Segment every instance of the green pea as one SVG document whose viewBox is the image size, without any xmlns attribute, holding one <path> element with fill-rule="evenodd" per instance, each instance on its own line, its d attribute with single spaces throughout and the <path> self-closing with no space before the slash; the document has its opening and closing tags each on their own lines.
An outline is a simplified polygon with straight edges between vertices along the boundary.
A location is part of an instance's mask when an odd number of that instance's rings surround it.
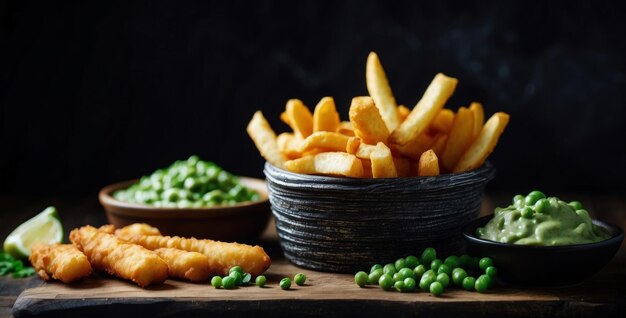
<svg viewBox="0 0 626 318">
<path fill-rule="evenodd" d="M 179 200 L 179 191 L 176 189 L 166 189 L 162 194 L 162 199 L 167 201 L 170 202 L 175 202 Z"/>
<path fill-rule="evenodd" d="M 393 274 L 392 278 L 394 283 L 397 281 L 402 280 L 405 278 L 403 277 L 402 276 L 399 272 L 397 272 Z"/>
<path fill-rule="evenodd" d="M 373 271 L 368 275 L 367 283 L 370 284 L 376 284 L 380 278 L 383 274 L 383 270 L 381 269 L 377 269 Z"/>
<path fill-rule="evenodd" d="M 497 275 L 497 270 L 494 266 L 490 266 L 485 269 L 485 274 L 486 274 L 492 278 L 495 278 Z"/>
<path fill-rule="evenodd" d="M 421 264 L 416 267 L 415 267 L 413 271 L 416 278 L 421 278 L 422 276 L 426 271 L 425 265 Z"/>
<path fill-rule="evenodd" d="M 463 280 L 468 276 L 467 272 L 462 268 L 455 268 L 452 273 L 452 280 L 454 284 L 458 285 L 462 285 Z"/>
<path fill-rule="evenodd" d="M 234 278 L 230 276 L 226 276 L 222 278 L 222 287 L 225 289 L 232 289 L 235 287 L 236 283 L 235 278 Z"/>
<path fill-rule="evenodd" d="M 437 254 L 435 249 L 430 247 L 427 247 L 422 253 L 422 254 L 420 262 L 422 264 L 429 264 L 434 260 L 436 259 Z"/>
<path fill-rule="evenodd" d="M 199 183 L 192 177 L 187 177 L 184 182 L 184 187 L 189 190 L 196 189 L 199 185 Z"/>
<path fill-rule="evenodd" d="M 356 273 L 354 279 L 356 284 L 360 287 L 364 287 L 368 282 L 368 275 L 367 273 L 363 271 L 360 271 Z"/>
<path fill-rule="evenodd" d="M 417 257 L 412 255 L 410 255 L 405 258 L 405 263 L 407 268 L 413 269 L 417 266 L 419 265 L 419 261 Z"/>
<path fill-rule="evenodd" d="M 481 292 L 481 293 L 486 291 L 491 283 L 491 278 L 487 275 L 481 275 L 476 281 L 474 287 L 476 291 Z"/>
<path fill-rule="evenodd" d="M 393 285 L 393 279 L 391 275 L 387 274 L 383 274 L 380 278 L 378 282 L 380 287 L 384 290 L 390 290 Z"/>
<path fill-rule="evenodd" d="M 460 259 L 458 256 L 452 255 L 453 256 L 449 256 L 445 259 L 444 264 L 448 266 L 450 269 L 455 268 L 460 266 Z"/>
<path fill-rule="evenodd" d="M 533 207 L 536 213 L 544 213 L 550 210 L 550 203 L 547 199 L 543 198 L 537 201 Z"/>
<path fill-rule="evenodd" d="M 396 273 L 397 271 L 394 264 L 389 263 L 384 266 L 383 269 L 384 274 L 388 274 L 392 276 L 392 275 Z"/>
<path fill-rule="evenodd" d="M 522 195 L 518 194 L 513 197 L 513 201 L 512 203 L 514 204 L 519 201 L 522 201 L 526 198 Z"/>
<path fill-rule="evenodd" d="M 394 283 L 394 288 L 399 292 L 405 292 L 404 280 L 399 280 Z"/>
<path fill-rule="evenodd" d="M 219 276 L 214 276 L 211 280 L 211 285 L 216 288 L 218 288 L 222 287 L 222 278 Z"/>
<path fill-rule="evenodd" d="M 403 268 L 398 272 L 404 280 L 404 278 L 414 278 L 414 271 L 409 268 Z"/>
<path fill-rule="evenodd" d="M 239 286 L 240 285 L 241 285 L 243 280 L 243 276 L 240 272 L 236 271 L 232 271 L 234 272 L 230 272 L 228 276 L 232 277 L 235 281 L 235 285 Z"/>
<path fill-rule="evenodd" d="M 299 286 L 301 286 L 305 284 L 306 280 L 306 275 L 302 273 L 299 273 L 294 276 L 294 282 Z"/>
<path fill-rule="evenodd" d="M 525 218 L 529 219 L 533 217 L 535 211 L 530 207 L 527 206 L 521 209 L 521 214 L 523 218 Z"/>
<path fill-rule="evenodd" d="M 370 273 L 374 272 L 374 271 L 379 269 L 383 269 L 382 265 L 378 264 L 376 264 L 372 266 L 370 270 Z"/>
<path fill-rule="evenodd" d="M 435 296 L 439 296 L 443 293 L 444 289 L 444 286 L 439 282 L 432 282 L 429 286 L 429 290 L 432 295 Z"/>
<path fill-rule="evenodd" d="M 535 204 L 539 199 L 545 198 L 545 196 L 542 192 L 538 191 L 533 191 L 527 195 L 525 199 L 525 204 L 529 206 L 531 206 Z"/>
<path fill-rule="evenodd" d="M 260 275 L 256 277 L 255 282 L 256 286 L 260 287 L 264 287 L 266 283 L 266 277 L 264 275 Z"/>
<path fill-rule="evenodd" d="M 571 202 L 567 204 L 572 207 L 575 210 L 579 210 L 583 209 L 583 206 L 581 202 L 577 201 L 571 201 Z"/>
<path fill-rule="evenodd" d="M 452 270 L 451 267 L 446 264 L 441 264 L 437 270 L 437 274 L 446 273 L 444 274 L 451 275 Z M 444 287 L 446 287 L 445 285 Z"/>
<path fill-rule="evenodd" d="M 403 282 L 405 291 L 410 292 L 414 291 L 416 288 L 416 282 L 414 278 L 408 277 L 406 278 L 405 278 Z"/>
<path fill-rule="evenodd" d="M 476 280 L 474 277 L 468 276 L 467 277 L 463 279 L 462 284 L 463 289 L 470 291 L 474 289 Z"/>
<path fill-rule="evenodd" d="M 430 268 L 436 272 L 442 264 L 442 261 L 439 259 L 434 259 L 430 264 Z"/>
<path fill-rule="evenodd" d="M 422 276 L 419 283 L 419 287 L 424 290 L 428 290 L 429 286 L 434 282 L 436 281 L 436 276 L 434 277 L 430 275 L 426 275 L 426 274 Z"/>
<path fill-rule="evenodd" d="M 444 273 L 441 273 L 437 275 L 436 281 L 442 284 L 443 287 L 445 288 L 449 286 L 450 279 L 448 274 Z"/>
<path fill-rule="evenodd" d="M 492 266 L 493 266 L 493 262 L 491 258 L 487 257 L 483 257 L 485 258 L 480 259 L 479 264 L 479 268 L 484 271 L 487 267 Z"/>
<path fill-rule="evenodd" d="M 286 290 L 290 289 L 291 285 L 291 279 L 287 277 L 286 277 L 282 279 L 281 280 L 279 284 L 279 285 L 281 289 Z"/>
<path fill-rule="evenodd" d="M 406 267 L 406 262 L 404 258 L 400 258 L 396 260 L 395 265 L 396 270 L 398 270 L 398 271 Z"/>
</svg>

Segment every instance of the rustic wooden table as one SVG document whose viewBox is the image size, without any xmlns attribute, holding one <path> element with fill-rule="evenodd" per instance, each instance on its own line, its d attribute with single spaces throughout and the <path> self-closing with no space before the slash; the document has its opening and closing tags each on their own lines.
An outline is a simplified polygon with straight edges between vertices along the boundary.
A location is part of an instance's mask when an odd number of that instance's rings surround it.
<svg viewBox="0 0 626 318">
<path fill-rule="evenodd" d="M 275 282 L 268 288 L 247 287 L 232 291 L 216 290 L 206 284 L 191 284 L 168 280 L 163 287 L 146 290 L 106 276 L 96 275 L 78 285 L 68 287 L 58 283 L 44 283 L 37 277 L 21 279 L 0 276 L 0 317 L 11 317 L 12 307 L 22 292 L 19 306 L 28 310 L 18 312 L 24 316 L 32 314 L 45 314 L 49 316 L 98 316 L 153 316 L 157 317 L 222 315 L 237 316 L 350 316 L 358 315 L 407 316 L 509 316 L 514 317 L 531 316 L 626 317 L 626 246 L 622 245 L 616 257 L 600 272 L 580 285 L 557 289 L 523 289 L 499 285 L 486 295 L 456 290 L 447 290 L 445 297 L 435 298 L 425 293 L 402 294 L 373 288 L 360 289 L 352 282 L 352 275 L 335 274 L 315 272 L 295 267 L 282 258 L 272 223 L 260 242 L 272 257 L 273 265 L 268 273 L 270 281 L 298 272 L 305 272 L 309 278 L 308 286 L 296 287 L 290 292 L 281 291 Z M 50 198 L 0 198 L 0 238 L 4 238 L 14 228 L 26 219 L 49 205 L 55 205 L 59 209 L 66 233 L 72 228 L 86 224 L 100 225 L 106 222 L 103 211 L 95 198 L 68 199 Z M 564 199 L 579 199 L 591 211 L 593 217 L 612 222 L 626 229 L 626 200 L 623 196 L 563 194 Z M 482 212 L 492 211 L 494 206 L 506 205 L 512 194 L 489 195 L 484 201 Z"/>
</svg>

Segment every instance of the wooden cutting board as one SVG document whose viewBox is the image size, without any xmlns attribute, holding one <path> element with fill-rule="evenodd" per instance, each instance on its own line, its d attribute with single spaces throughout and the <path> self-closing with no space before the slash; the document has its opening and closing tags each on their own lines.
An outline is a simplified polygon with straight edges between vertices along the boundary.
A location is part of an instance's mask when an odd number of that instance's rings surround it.
<svg viewBox="0 0 626 318">
<path fill-rule="evenodd" d="M 623 316 L 626 311 L 626 286 L 609 282 L 615 279 L 624 279 L 622 271 L 612 272 L 605 270 L 584 284 L 570 288 L 537 290 L 519 289 L 500 285 L 483 294 L 456 289 L 449 289 L 439 298 L 424 292 L 404 293 L 385 291 L 376 286 L 360 288 L 353 282 L 353 275 L 327 273 L 304 270 L 283 260 L 277 260 L 266 274 L 269 282 L 265 288 L 249 286 L 231 290 L 215 289 L 209 283 L 195 284 L 168 279 L 164 284 L 143 289 L 131 283 L 103 275 L 95 275 L 78 283 L 67 285 L 58 282 L 42 283 L 41 286 L 25 290 L 18 298 L 13 307 L 13 315 L 18 318 L 35 316 L 42 317 L 141 317 L 192 317 L 197 316 L 210 317 L 225 315 L 236 317 L 329 316 L 430 317 L 447 317 L 460 314 L 464 317 L 483 316 L 565 316 L 594 317 Z M 278 285 L 280 279 L 302 272 L 308 277 L 306 286 L 292 285 L 292 289 L 287 291 L 281 290 Z"/>
</svg>

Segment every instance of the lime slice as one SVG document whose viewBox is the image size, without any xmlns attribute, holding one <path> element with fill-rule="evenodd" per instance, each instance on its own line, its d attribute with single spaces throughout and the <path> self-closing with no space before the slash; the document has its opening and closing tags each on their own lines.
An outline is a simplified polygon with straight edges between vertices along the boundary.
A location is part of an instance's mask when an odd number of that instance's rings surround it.
<svg viewBox="0 0 626 318">
<path fill-rule="evenodd" d="M 41 242 L 50 243 L 61 243 L 63 236 L 63 229 L 55 207 L 49 207 L 34 217 L 25 222 L 19 226 L 11 233 L 7 237 L 3 245 L 4 251 L 8 253 L 16 259 L 27 258 L 30 254 L 30 249 L 33 244 Z"/>
</svg>

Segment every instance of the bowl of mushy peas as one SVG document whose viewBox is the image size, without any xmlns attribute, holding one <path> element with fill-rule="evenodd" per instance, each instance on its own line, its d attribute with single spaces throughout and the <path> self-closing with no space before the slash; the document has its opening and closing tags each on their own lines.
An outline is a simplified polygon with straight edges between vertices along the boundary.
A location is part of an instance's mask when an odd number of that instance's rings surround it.
<svg viewBox="0 0 626 318">
<path fill-rule="evenodd" d="M 494 214 L 482 217 L 469 223 L 463 233 L 469 253 L 490 256 L 499 269 L 498 277 L 501 281 L 515 285 L 545 287 L 565 286 L 579 283 L 591 276 L 607 264 L 613 257 L 619 248 L 624 238 L 623 230 L 615 225 L 593 219 L 579 201 L 566 202 L 556 197 L 546 197 L 541 191 L 533 191 L 527 195 L 515 195 L 510 206 L 495 209 Z"/>
</svg>

